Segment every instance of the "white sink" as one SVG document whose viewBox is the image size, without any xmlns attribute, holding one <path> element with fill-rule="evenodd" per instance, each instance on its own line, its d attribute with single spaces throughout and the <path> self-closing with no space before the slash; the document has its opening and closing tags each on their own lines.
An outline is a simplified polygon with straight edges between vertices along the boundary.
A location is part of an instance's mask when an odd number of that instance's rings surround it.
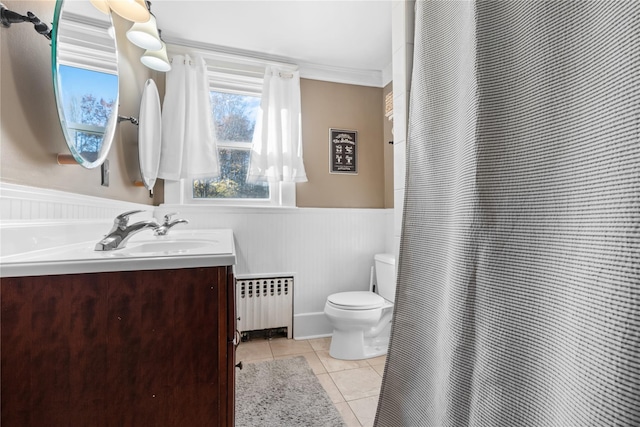
<svg viewBox="0 0 640 427">
<path fill-rule="evenodd" d="M 234 251 L 232 230 L 223 229 L 190 230 L 179 229 L 170 231 L 166 236 L 154 236 L 151 231 L 147 232 L 144 231 L 132 236 L 123 248 L 106 252 L 120 256 L 163 256 L 181 254 L 209 254 L 230 253 Z"/>
<path fill-rule="evenodd" d="M 0 259 L 2 277 L 35 274 L 54 274 L 151 269 L 185 268 L 202 266 L 235 265 L 235 251 L 232 229 L 205 229 L 203 230 L 173 230 L 165 236 L 154 236 L 151 230 L 145 230 L 131 237 L 124 248 L 108 251 L 95 251 L 94 246 L 101 239 L 101 235 L 87 242 L 8 256 Z"/>
<path fill-rule="evenodd" d="M 208 241 L 204 240 L 187 240 L 173 239 L 175 240 L 142 242 L 135 244 L 135 243 L 122 249 L 118 250 L 118 253 L 123 254 L 154 256 L 163 255 L 185 254 L 209 248 L 213 250 L 215 246 L 219 243 L 217 240 Z"/>
</svg>

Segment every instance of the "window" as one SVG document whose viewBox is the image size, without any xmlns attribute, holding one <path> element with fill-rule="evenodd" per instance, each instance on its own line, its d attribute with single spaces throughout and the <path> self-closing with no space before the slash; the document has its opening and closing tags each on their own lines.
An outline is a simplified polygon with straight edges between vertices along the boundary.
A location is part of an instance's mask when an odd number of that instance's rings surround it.
<svg viewBox="0 0 640 427">
<path fill-rule="evenodd" d="M 204 57 L 207 65 L 209 83 L 210 99 L 212 104 L 213 124 L 215 128 L 219 157 L 221 176 L 192 179 L 183 179 L 179 181 L 164 181 L 165 204 L 211 204 L 223 206 L 232 206 L 271 207 L 278 206 L 295 207 L 295 183 L 287 182 L 256 184 L 248 184 L 246 180 L 253 135 L 260 104 L 265 70 L 268 64 L 251 58 L 231 57 L 227 55 L 172 46 L 175 54 L 186 54 Z"/>
<path fill-rule="evenodd" d="M 212 90 L 210 96 L 219 153 L 220 177 L 193 179 L 193 199 L 270 199 L 269 183 L 255 184 L 247 183 L 246 179 L 250 156 L 251 142 L 260 104 L 260 97 L 254 94 L 243 94 Z"/>
</svg>

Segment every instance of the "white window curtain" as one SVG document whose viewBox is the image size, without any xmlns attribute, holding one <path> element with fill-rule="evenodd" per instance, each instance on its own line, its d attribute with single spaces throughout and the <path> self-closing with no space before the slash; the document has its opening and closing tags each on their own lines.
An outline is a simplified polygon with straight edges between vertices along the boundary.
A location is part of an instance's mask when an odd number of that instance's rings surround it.
<svg viewBox="0 0 640 427">
<path fill-rule="evenodd" d="M 168 180 L 178 180 L 184 178 L 211 177 L 219 175 L 219 163 L 214 131 L 206 65 L 204 59 L 200 57 L 193 59 L 186 55 L 179 55 L 172 58 L 172 70 L 166 74 L 166 92 L 163 105 L 162 120 L 162 145 L 158 177 Z"/>
<path fill-rule="evenodd" d="M 300 82 L 299 72 L 267 67 L 264 78 L 261 105 L 255 128 L 247 182 L 307 182 L 303 161 L 303 153 L 301 133 Z"/>
</svg>

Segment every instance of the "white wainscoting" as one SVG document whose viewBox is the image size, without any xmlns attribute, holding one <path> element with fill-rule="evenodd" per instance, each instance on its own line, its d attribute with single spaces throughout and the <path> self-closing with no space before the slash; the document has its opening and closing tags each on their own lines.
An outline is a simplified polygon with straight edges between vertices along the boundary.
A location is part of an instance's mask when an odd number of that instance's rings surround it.
<svg viewBox="0 0 640 427">
<path fill-rule="evenodd" d="M 18 185 L 1 182 L 0 187 L 0 256 L 5 256 L 76 243 L 96 238 L 96 242 L 109 231 L 115 217 L 122 212 L 134 210 L 145 210 L 146 212 L 137 215 L 141 219 L 152 217 L 155 206 L 119 201 L 53 190 Z"/>
<path fill-rule="evenodd" d="M 271 275 L 277 273 L 294 273 L 296 278 L 294 297 L 294 337 L 299 339 L 327 335 L 332 332 L 322 313 L 327 296 L 336 292 L 362 290 L 368 289 L 374 254 L 393 251 L 391 235 L 392 235 L 393 209 L 269 208 L 232 208 L 213 206 L 163 205 L 156 210 L 156 218 L 169 212 L 180 211 L 177 217 L 189 219 L 189 228 L 230 228 L 234 230 L 237 258 L 236 275 Z"/>
</svg>

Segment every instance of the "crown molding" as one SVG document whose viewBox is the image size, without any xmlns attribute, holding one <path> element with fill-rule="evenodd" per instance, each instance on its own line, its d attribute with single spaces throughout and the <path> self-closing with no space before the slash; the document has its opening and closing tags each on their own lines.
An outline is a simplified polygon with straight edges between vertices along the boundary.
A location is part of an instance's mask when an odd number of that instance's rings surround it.
<svg viewBox="0 0 640 427">
<path fill-rule="evenodd" d="M 179 38 L 162 36 L 170 52 L 184 52 L 192 49 L 196 54 L 229 60 L 235 60 L 241 63 L 263 64 L 262 66 L 273 65 L 299 68 L 301 78 L 365 86 L 384 87 L 383 70 L 364 70 L 333 66 L 328 66 L 304 61 L 292 58 L 218 45 L 191 41 Z"/>
<path fill-rule="evenodd" d="M 299 65 L 301 78 L 326 81 L 337 83 L 376 87 L 383 87 L 382 80 L 382 71 L 376 70 L 365 70 L 328 66 L 310 63 L 300 62 Z"/>
</svg>

